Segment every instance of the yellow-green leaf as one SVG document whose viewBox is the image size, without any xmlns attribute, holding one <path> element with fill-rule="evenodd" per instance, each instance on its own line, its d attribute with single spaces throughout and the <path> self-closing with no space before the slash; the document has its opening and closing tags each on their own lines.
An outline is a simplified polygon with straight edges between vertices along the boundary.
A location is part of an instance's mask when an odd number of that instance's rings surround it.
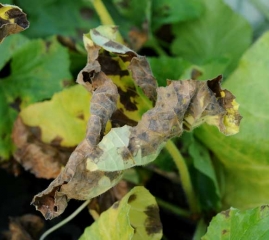
<svg viewBox="0 0 269 240">
<path fill-rule="evenodd" d="M 86 228 L 83 234 L 80 238 L 80 240 L 117 240 L 121 239 L 128 240 L 154 240 L 161 239 L 162 235 L 162 226 L 160 220 L 158 206 L 154 197 L 143 187 L 135 187 L 120 201 L 116 202 L 110 209 L 101 214 L 100 218 L 94 223 L 90 227 Z"/>
<path fill-rule="evenodd" d="M 21 111 L 20 115 L 27 126 L 38 127 L 41 129 L 41 138 L 43 142 L 50 143 L 54 140 L 60 141 L 60 145 L 66 147 L 76 146 L 85 136 L 85 131 L 90 114 L 88 105 L 90 101 L 90 95 L 81 85 L 76 85 L 55 94 L 51 100 L 39 103 L 33 104 Z"/>
</svg>

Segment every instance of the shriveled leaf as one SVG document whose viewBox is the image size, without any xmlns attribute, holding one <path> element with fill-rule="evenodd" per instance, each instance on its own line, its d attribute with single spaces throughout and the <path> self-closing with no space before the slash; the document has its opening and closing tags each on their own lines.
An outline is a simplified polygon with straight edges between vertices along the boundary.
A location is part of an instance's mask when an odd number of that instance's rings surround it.
<svg viewBox="0 0 269 240">
<path fill-rule="evenodd" d="M 3 240 L 4 239 L 21 240 L 29 240 L 36 239 L 39 237 L 42 230 L 44 226 L 44 223 L 42 219 L 38 216 L 36 216 L 31 214 L 27 214 L 20 217 L 15 217 L 10 218 L 9 225 L 9 231 L 4 232 L 2 237 L 4 236 Z"/>
<path fill-rule="evenodd" d="M 8 159 L 11 153 L 13 148 L 10 135 L 13 123 L 17 115 L 16 109 L 24 108 L 31 103 L 45 99 L 50 98 L 52 94 L 62 89 L 71 77 L 68 69 L 69 61 L 67 50 L 57 43 L 56 39 L 52 38 L 47 42 L 40 40 L 29 41 L 15 51 L 12 56 L 10 54 L 10 59 L 6 59 L 4 61 L 11 60 L 10 67 L 12 73 L 8 76 L 0 79 L 0 115 L 5 117 L 0 125 L 0 157 L 4 159 Z M 0 45 L 0 52 L 2 52 L 2 48 L 6 45 Z M 14 44 L 11 41 L 10 44 Z"/>
<path fill-rule="evenodd" d="M 0 2 L 0 44 L 3 40 L 3 39 L 9 35 L 21 32 L 29 27 L 29 23 L 26 17 L 26 14 L 18 7 L 14 5 L 2 4 Z"/>
<path fill-rule="evenodd" d="M 93 48 L 89 55 L 88 66 L 92 71 L 93 77 L 84 82 L 87 89 L 92 92 L 90 111 L 91 115 L 88 121 L 86 136 L 82 142 L 77 147 L 71 155 L 65 168 L 49 186 L 47 189 L 35 196 L 32 202 L 36 207 L 43 214 L 46 219 L 51 219 L 59 215 L 63 212 L 67 205 L 68 200 L 72 198 L 83 200 L 95 197 L 106 191 L 115 185 L 120 179 L 123 173 L 119 171 L 110 172 L 98 171 L 89 171 L 87 168 L 86 158 L 94 158 L 100 154 L 100 150 L 96 147 L 104 133 L 105 127 L 112 114 L 116 109 L 116 104 L 118 96 L 117 88 L 109 78 L 102 72 L 96 59 L 98 57 Z"/>
<path fill-rule="evenodd" d="M 238 129 L 240 118 L 234 97 L 229 91 L 220 89 L 221 76 L 209 81 L 201 82 L 193 80 L 183 81 L 168 81 L 169 86 L 155 89 L 156 81 L 145 58 L 139 56 L 131 50 L 126 51 L 124 46 L 112 40 L 116 29 L 112 26 L 104 26 L 90 31 L 94 36 L 92 41 L 88 34 L 84 36 L 85 47 L 88 52 L 88 62 L 78 75 L 77 81 L 93 94 L 91 99 L 90 116 L 88 123 L 86 137 L 73 152 L 65 168 L 57 178 L 52 182 L 48 188 L 34 197 L 33 203 L 47 219 L 51 219 L 61 214 L 67 205 L 67 201 L 72 198 L 81 200 L 95 197 L 114 186 L 119 180 L 122 174 L 121 170 L 137 165 L 144 165 L 154 160 L 157 156 L 167 140 L 173 137 L 180 136 L 184 130 L 191 130 L 204 122 L 216 125 L 225 135 L 234 134 Z M 124 60 L 130 61 L 129 69 L 136 84 L 144 91 L 145 95 L 154 101 L 155 94 L 159 93 L 155 107 L 144 114 L 136 126 L 132 127 L 127 125 L 119 128 L 113 128 L 108 134 L 103 137 L 106 124 L 117 109 L 117 100 L 119 95 L 116 86 L 106 74 L 110 72 L 111 68 L 107 66 L 108 59 L 112 57 L 109 53 L 104 59 L 99 53 L 101 47 L 105 46 Z"/>
<path fill-rule="evenodd" d="M 269 237 L 269 229 L 268 225 L 269 217 L 269 206 L 267 205 L 256 207 L 256 208 L 243 211 L 235 208 L 231 208 L 218 214 L 218 215 L 214 217 L 209 226 L 206 234 L 202 238 L 202 240 L 224 240 L 228 239 L 245 240 L 255 239 L 256 240 L 267 240 Z"/>
<path fill-rule="evenodd" d="M 222 0 L 217 0 L 213 1 L 209 0 L 204 0 L 205 10 L 199 19 L 191 21 L 180 23 L 173 26 L 173 31 L 176 37 L 172 45 L 172 52 L 175 54 L 196 64 L 204 64 L 217 58 L 222 57 L 229 58 L 231 61 L 229 65 L 226 69 L 226 72 L 229 72 L 235 68 L 240 57 L 250 44 L 251 42 L 251 28 L 245 19 L 231 10 Z"/>
<path fill-rule="evenodd" d="M 239 129 L 239 123 L 241 118 L 237 110 L 238 106 L 230 92 L 221 89 L 219 83 L 221 76 L 208 82 L 204 82 L 192 80 L 182 81 L 171 81 L 169 86 L 165 88 L 161 87 L 157 89 L 158 97 L 155 107 L 144 114 L 141 119 L 135 127 L 124 126 L 124 127 L 112 129 L 102 140 L 98 146 L 102 152 L 96 159 L 87 159 L 89 170 L 117 171 L 126 169 L 136 165 L 143 165 L 153 161 L 158 155 L 168 139 L 181 135 L 184 130 L 190 131 L 204 122 L 217 126 L 221 132 L 226 135 L 235 134 Z"/>
<path fill-rule="evenodd" d="M 80 240 L 97 239 L 128 239 L 137 240 L 142 239 L 149 240 L 153 240 L 161 239 L 162 235 L 162 225 L 160 221 L 159 212 L 158 206 L 153 196 L 143 187 L 135 187 L 120 201 L 113 204 L 112 207 L 102 214 L 98 220 L 93 223 L 90 227 L 86 228 L 83 234 L 80 238 Z"/>
<path fill-rule="evenodd" d="M 36 177 L 49 179 L 58 177 L 57 176 L 60 172 L 62 168 L 66 163 L 73 149 L 74 148 L 63 148 L 59 146 L 61 141 L 56 138 L 51 144 L 47 144 L 41 141 L 40 137 L 41 133 L 40 127 L 36 126 L 30 127 L 25 125 L 20 117 L 18 117 L 13 126 L 12 139 L 16 146 L 16 150 L 13 155 L 16 160 L 27 170 L 33 173 Z"/>
<path fill-rule="evenodd" d="M 204 126 L 196 130 L 196 135 L 207 147 L 211 149 L 224 165 L 225 177 L 225 185 L 223 201 L 225 207 L 233 206 L 239 208 L 249 208 L 268 203 L 269 195 L 269 184 L 267 178 L 269 171 L 268 167 L 269 145 L 269 135 L 268 120 L 269 104 L 267 104 L 268 99 L 266 90 L 269 86 L 268 78 L 269 78 L 268 66 L 269 60 L 269 33 L 267 32 L 245 53 L 241 60 L 237 69 L 225 82 L 224 86 L 233 90 L 240 103 L 240 111 L 244 117 L 241 124 L 240 133 L 229 138 L 225 138 L 214 129 L 208 126 Z"/>
<path fill-rule="evenodd" d="M 172 0 L 168 1 L 164 0 L 156 0 L 152 1 L 152 28 L 155 30 L 161 26 L 165 24 L 169 24 L 174 23 L 181 22 L 194 19 L 200 16 L 201 16 L 202 13 L 204 9 L 204 5 L 202 1 L 198 0 Z"/>
</svg>

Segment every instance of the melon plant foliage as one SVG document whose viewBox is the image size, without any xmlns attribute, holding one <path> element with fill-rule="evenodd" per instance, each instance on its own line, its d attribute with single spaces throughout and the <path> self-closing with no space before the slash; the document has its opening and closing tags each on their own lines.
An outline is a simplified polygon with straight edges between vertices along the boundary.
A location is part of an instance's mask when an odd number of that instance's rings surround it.
<svg viewBox="0 0 269 240">
<path fill-rule="evenodd" d="M 26 199 L 44 216 L 36 212 L 19 211 L 17 217 L 10 219 L 9 228 L 3 235 L 8 239 L 36 239 L 52 225 L 43 220 L 60 219 L 76 200 L 84 201 L 88 208 L 86 224 L 74 235 L 76 239 L 213 239 L 268 239 L 268 161 L 269 132 L 267 115 L 269 108 L 267 101 L 269 50 L 269 33 L 267 29 L 269 5 L 259 0 L 243 3 L 245 8 L 237 8 L 224 0 L 137 1 L 114 0 L 70 1 L 53 3 L 49 1 L 9 1 L 0 4 L 0 161 L 3 172 L 13 168 L 12 173 L 22 177 L 21 173 L 27 171 L 37 179 L 49 179 L 48 185 L 33 183 L 38 191 Z M 249 17 L 252 13 L 259 17 L 255 19 Z"/>
</svg>

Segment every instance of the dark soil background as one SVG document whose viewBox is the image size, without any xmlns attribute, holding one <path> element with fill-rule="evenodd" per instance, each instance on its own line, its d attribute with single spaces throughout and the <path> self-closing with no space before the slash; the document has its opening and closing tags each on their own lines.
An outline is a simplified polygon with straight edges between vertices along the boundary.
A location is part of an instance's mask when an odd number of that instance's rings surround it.
<svg viewBox="0 0 269 240">
<path fill-rule="evenodd" d="M 34 195 L 43 190 L 48 186 L 51 180 L 38 179 L 32 174 L 21 169 L 20 170 L 21 174 L 17 177 L 4 169 L 0 169 L 0 187 L 1 191 L 0 206 L 0 232 L 8 230 L 9 217 L 18 217 L 27 214 L 33 214 L 39 216 L 43 219 L 43 216 L 39 212 L 35 210 L 34 206 L 30 205 L 32 199 Z M 195 223 L 189 220 L 182 218 L 167 210 L 160 208 L 160 212 L 161 220 L 163 225 L 164 239 L 175 239 L 176 236 L 183 240 L 188 240 L 192 238 L 195 228 Z M 146 186 L 154 196 L 170 202 L 176 205 L 180 204 L 182 207 L 186 207 L 186 205 L 180 185 L 171 183 L 169 180 L 157 174 L 153 174 Z M 93 220 L 87 209 L 85 209 L 72 220 L 62 227 L 54 232 L 45 239 L 50 240 L 55 240 L 60 239 L 71 240 L 75 240 L 79 238 L 87 226 L 91 225 Z M 45 230 L 50 228 L 67 217 L 75 211 L 83 202 L 74 200 L 71 200 L 68 205 L 64 213 L 59 217 L 55 219 L 45 221 Z M 0 240 L 5 239 L 1 235 Z"/>
</svg>

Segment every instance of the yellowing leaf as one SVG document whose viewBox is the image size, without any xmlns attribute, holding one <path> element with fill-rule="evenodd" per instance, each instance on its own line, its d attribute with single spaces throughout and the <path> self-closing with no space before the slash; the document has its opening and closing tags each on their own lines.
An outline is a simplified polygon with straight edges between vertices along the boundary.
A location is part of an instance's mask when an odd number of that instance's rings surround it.
<svg viewBox="0 0 269 240">
<path fill-rule="evenodd" d="M 69 147 L 75 146 L 84 138 L 87 122 L 90 116 L 88 104 L 91 98 L 89 93 L 81 86 L 77 85 L 64 90 L 62 92 L 56 93 L 50 101 L 33 104 L 21 111 L 20 115 L 24 123 L 28 126 L 39 127 L 41 131 L 41 140 L 46 143 L 50 143 L 57 140 L 60 144 L 60 146 Z"/>
<path fill-rule="evenodd" d="M 96 239 L 109 240 L 119 239 L 140 240 L 157 240 L 162 238 L 162 227 L 159 216 L 159 210 L 155 198 L 143 187 L 134 187 L 128 194 L 123 197 L 123 199 L 117 202 L 109 209 L 101 214 L 100 218 L 91 225 L 90 227 L 86 228 L 83 234 L 80 238 L 80 240 Z"/>
<path fill-rule="evenodd" d="M 233 136 L 226 138 L 209 126 L 203 126 L 195 131 L 196 135 L 218 158 L 224 168 L 225 186 L 222 201 L 225 207 L 233 206 L 242 209 L 250 208 L 269 203 L 269 184 L 268 180 L 269 168 L 268 166 L 269 162 L 269 120 L 268 115 L 269 109 L 267 88 L 269 88 L 269 73 L 268 69 L 269 63 L 269 31 L 257 40 L 249 50 L 242 57 L 237 68 L 231 76 L 225 81 L 224 86 L 227 88 L 232 89 L 237 98 L 240 103 L 240 111 L 243 117 L 239 133 Z"/>
<path fill-rule="evenodd" d="M 21 11 L 23 10 L 16 6 L 12 5 L 2 4 L 0 2 L 0 44 L 3 40 L 3 39 L 9 35 L 17 33 L 22 31 L 29 27 L 29 22 L 27 21 L 26 14 Z"/>
<path fill-rule="evenodd" d="M 107 123 L 117 111 L 117 100 L 122 90 L 116 86 L 109 76 L 114 74 L 119 75 L 124 74 L 119 66 L 119 62 L 113 62 L 113 54 L 106 54 L 92 39 L 85 40 L 85 46 L 88 52 L 88 62 L 78 75 L 77 82 L 84 86 L 92 95 L 90 109 L 91 115 L 88 122 L 86 136 L 71 155 L 64 171 L 52 182 L 48 188 L 34 197 L 33 203 L 42 213 L 45 217 L 50 219 L 61 214 L 67 205 L 68 199 L 86 199 L 95 197 L 115 185 L 122 175 L 122 170 L 135 165 L 144 165 L 154 160 L 157 156 L 167 140 L 181 135 L 184 130 L 190 131 L 204 122 L 217 126 L 221 132 L 227 135 L 234 133 L 234 125 L 238 127 L 240 120 L 240 116 L 235 105 L 232 104 L 234 97 L 229 91 L 221 89 L 220 84 L 221 76 L 204 82 L 194 80 L 178 81 L 168 81 L 168 86 L 156 88 L 156 81 L 152 74 L 147 59 L 132 52 L 121 53 L 117 55 L 125 62 L 132 74 L 132 78 L 136 84 L 136 90 L 139 86 L 146 96 L 154 102 L 157 96 L 155 107 L 143 114 L 142 119 L 133 127 L 127 126 L 112 130 L 104 136 L 104 130 Z M 117 49 L 124 49 L 121 44 L 108 40 L 109 45 Z M 94 34 L 103 41 L 105 34 L 101 35 L 100 32 Z M 223 120 L 232 114 L 229 124 Z M 230 121 L 234 124 L 231 131 Z M 105 41 L 99 45 L 106 45 Z"/>
</svg>

